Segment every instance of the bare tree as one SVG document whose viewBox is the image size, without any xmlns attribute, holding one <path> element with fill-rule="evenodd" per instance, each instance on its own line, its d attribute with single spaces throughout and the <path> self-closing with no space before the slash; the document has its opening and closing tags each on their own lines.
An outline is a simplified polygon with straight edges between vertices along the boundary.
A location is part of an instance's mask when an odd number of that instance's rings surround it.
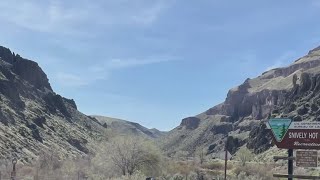
<svg viewBox="0 0 320 180">
<path fill-rule="evenodd" d="M 144 168 L 154 168 L 159 164 L 160 160 L 160 156 L 152 151 L 151 145 L 147 143 L 143 140 L 137 137 L 133 138 L 129 137 L 121 137 L 112 141 L 110 149 L 111 149 L 110 156 L 113 163 L 117 168 L 121 171 L 122 175 L 131 175 L 135 172 Z"/>
<path fill-rule="evenodd" d="M 205 160 L 206 153 L 205 149 L 199 149 L 196 153 L 197 157 L 199 158 L 200 164 L 203 164 Z"/>
<path fill-rule="evenodd" d="M 40 152 L 38 157 L 36 161 L 35 161 L 33 165 L 34 171 L 34 179 L 36 180 L 53 176 L 57 176 L 56 170 L 58 172 L 62 165 L 62 163 L 59 159 L 58 154 L 53 151 L 50 152 L 49 150 L 44 150 Z"/>
<path fill-rule="evenodd" d="M 247 148 L 243 148 L 241 149 L 237 152 L 237 156 L 240 161 L 242 166 L 245 166 L 247 162 L 252 160 L 253 159 L 253 155 L 250 150 L 247 149 Z"/>
</svg>

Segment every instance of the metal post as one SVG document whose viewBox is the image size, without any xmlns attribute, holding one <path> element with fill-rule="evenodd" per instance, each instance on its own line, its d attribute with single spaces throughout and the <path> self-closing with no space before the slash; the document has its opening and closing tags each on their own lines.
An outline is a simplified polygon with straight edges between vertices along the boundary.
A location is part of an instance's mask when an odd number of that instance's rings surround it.
<svg viewBox="0 0 320 180">
<path fill-rule="evenodd" d="M 11 180 L 15 180 L 16 178 L 16 169 L 17 159 L 15 158 L 14 157 L 12 161 L 13 167 L 13 169 L 11 173 Z"/>
<path fill-rule="evenodd" d="M 292 180 L 294 179 L 289 176 L 292 175 L 293 175 L 293 159 L 292 161 L 293 153 L 293 149 L 288 149 L 288 159 L 289 157 L 288 164 L 288 176 L 289 174 L 288 180 Z"/>
<path fill-rule="evenodd" d="M 229 136 L 228 134 L 227 139 L 225 145 L 225 163 L 224 176 L 224 180 L 227 180 L 227 168 L 228 154 L 228 144 Z"/>
<path fill-rule="evenodd" d="M 224 180 L 228 179 L 227 178 L 227 156 L 228 152 L 226 147 L 225 152 L 225 167 L 224 176 L 225 174 Z"/>
</svg>

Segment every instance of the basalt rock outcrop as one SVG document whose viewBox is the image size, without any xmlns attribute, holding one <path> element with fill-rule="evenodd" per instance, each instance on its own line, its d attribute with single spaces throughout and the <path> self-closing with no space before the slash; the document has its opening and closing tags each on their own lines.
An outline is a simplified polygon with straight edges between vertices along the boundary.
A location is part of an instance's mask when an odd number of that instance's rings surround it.
<svg viewBox="0 0 320 180">
<path fill-rule="evenodd" d="M 224 102 L 194 117 L 198 119 L 197 124 L 197 128 L 189 128 L 191 123 L 186 123 L 185 118 L 179 126 L 168 133 L 164 138 L 163 148 L 170 154 L 174 154 L 179 151 L 185 151 L 192 155 L 197 149 L 202 148 L 207 149 L 208 153 L 218 152 L 223 150 L 226 140 L 228 136 L 237 139 L 230 147 L 230 152 L 235 153 L 240 146 L 245 145 L 256 153 L 264 152 L 273 146 L 270 133 L 265 130 L 264 122 L 272 116 L 287 117 L 291 118 L 296 121 L 318 121 L 320 112 L 320 47 L 318 47 L 308 52 L 306 56 L 300 58 L 290 65 L 286 67 L 273 69 L 268 71 L 253 79 L 246 79 L 243 84 L 230 90 Z M 192 117 L 186 119 L 193 119 Z"/>
<path fill-rule="evenodd" d="M 191 129 L 189 130 L 195 129 L 199 126 L 200 122 L 200 119 L 196 117 L 189 117 L 184 119 L 183 119 L 180 126 L 183 127 L 187 128 L 185 129 Z"/>
<path fill-rule="evenodd" d="M 0 159 L 14 156 L 23 161 L 27 162 L 36 157 L 43 151 L 57 152 L 60 158 L 73 157 L 90 153 L 90 142 L 93 142 L 100 137 L 102 131 L 105 129 L 99 121 L 95 121 L 78 111 L 74 100 L 65 98 L 55 93 L 52 88 L 46 75 L 36 62 L 21 57 L 20 55 L 13 53 L 7 48 L 0 46 L 0 142 Z"/>
</svg>

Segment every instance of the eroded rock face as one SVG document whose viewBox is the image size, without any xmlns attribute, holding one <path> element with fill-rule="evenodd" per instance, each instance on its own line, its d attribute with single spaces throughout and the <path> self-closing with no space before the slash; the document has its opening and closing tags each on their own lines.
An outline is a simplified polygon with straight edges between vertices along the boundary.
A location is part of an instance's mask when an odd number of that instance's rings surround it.
<svg viewBox="0 0 320 180">
<path fill-rule="evenodd" d="M 235 154 L 238 149 L 238 147 L 240 147 L 246 143 L 247 142 L 238 138 L 234 138 L 233 136 L 229 136 L 227 139 L 227 149 L 231 154 Z"/>
<path fill-rule="evenodd" d="M 248 93 L 247 88 L 248 90 L 249 86 L 245 81 L 245 85 L 241 85 L 239 89 L 234 91 L 235 90 L 229 91 L 229 92 L 225 102 L 223 104 L 208 110 L 206 113 L 208 115 L 217 115 L 217 114 L 229 116 L 231 117 L 231 121 L 234 122 L 238 121 L 243 118 L 251 115 L 253 119 L 264 119 L 268 117 L 274 105 L 279 105 L 284 104 L 285 98 L 285 91 L 269 90 L 263 90 L 259 92 L 253 93 Z"/>
<path fill-rule="evenodd" d="M 266 129 L 266 125 L 263 123 L 262 123 L 259 125 L 252 128 L 254 129 L 250 132 L 247 144 L 247 146 L 249 149 L 253 149 L 254 153 L 260 153 L 265 151 L 272 147 L 272 135 L 270 131 Z"/>
<path fill-rule="evenodd" d="M 233 123 L 241 119 L 248 116 L 252 116 L 253 119 L 264 119 L 269 116 L 271 111 L 275 105 L 281 105 L 285 103 L 285 91 L 268 90 L 264 90 L 256 93 L 250 93 L 238 91 L 233 92 L 228 94 L 226 103 L 219 107 L 220 112 L 214 108 L 207 111 L 206 114 L 211 115 L 220 114 L 230 116 Z"/>
<path fill-rule="evenodd" d="M 215 134 L 222 134 L 227 135 L 228 133 L 229 132 L 233 130 L 233 124 L 231 123 L 221 123 L 221 124 L 213 126 L 211 130 L 215 136 Z"/>
<path fill-rule="evenodd" d="M 298 70 L 301 69 L 309 69 L 320 65 L 320 63 L 319 58 L 318 60 L 310 61 L 303 63 L 295 64 L 290 66 L 286 68 L 279 68 L 275 70 L 274 74 L 267 77 L 265 78 L 273 78 L 281 76 L 286 77 Z"/>
<path fill-rule="evenodd" d="M 52 89 L 49 83 L 49 81 L 46 75 L 39 66 L 36 62 L 24 59 L 22 59 L 13 63 L 13 69 L 16 74 L 20 76 L 20 78 L 21 78 L 27 81 L 36 88 L 39 89 L 44 90 L 45 88 L 51 91 L 52 91 Z"/>
<path fill-rule="evenodd" d="M 186 128 L 187 129 L 191 130 L 195 129 L 199 126 L 200 120 L 199 118 L 195 117 L 190 117 L 183 119 L 180 125 L 181 126 Z"/>
<path fill-rule="evenodd" d="M 40 136 L 40 132 L 37 126 L 35 125 L 37 124 L 31 123 L 32 124 L 27 123 L 26 125 L 31 131 L 32 137 L 36 140 L 42 143 L 43 143 L 43 139 L 41 135 Z"/>
<path fill-rule="evenodd" d="M 20 76 L 18 77 L 25 80 L 28 82 L 36 88 L 43 90 L 45 88 L 51 91 L 52 91 L 49 81 L 46 75 L 39 66 L 36 62 L 22 58 L 20 55 L 16 55 L 13 53 L 7 48 L 0 46 L 0 56 L 1 60 L 11 65 L 11 71 Z M 8 74 L 8 71 L 3 73 Z"/>
<path fill-rule="evenodd" d="M 315 52 L 319 52 L 320 50 L 320 45 L 319 47 L 315 48 L 314 49 L 309 51 L 308 55 L 313 54 Z"/>
<path fill-rule="evenodd" d="M 43 99 L 45 101 L 47 108 L 50 112 L 51 113 L 60 113 L 66 117 L 69 118 L 71 118 L 71 115 L 67 109 L 66 105 L 63 100 L 63 98 L 59 95 L 57 95 L 53 93 L 49 93 L 44 96 Z"/>
<path fill-rule="evenodd" d="M 0 56 L 2 60 L 8 63 L 12 64 L 14 60 L 15 55 L 10 51 L 11 50 L 2 46 L 0 46 Z"/>
<path fill-rule="evenodd" d="M 42 128 L 45 129 L 46 122 L 46 118 L 44 117 L 38 117 L 33 120 L 33 121 L 37 126 Z"/>
<path fill-rule="evenodd" d="M 10 102 L 10 105 L 15 108 L 21 110 L 23 110 L 25 106 L 25 104 L 21 99 L 19 90 L 16 85 L 16 83 L 13 83 L 9 81 L 4 80 L 0 80 L 0 92 L 3 96 L 7 97 Z"/>
<path fill-rule="evenodd" d="M 249 87 L 250 89 L 249 79 L 247 79 L 244 83 L 237 88 L 237 90 L 230 90 L 224 103 L 207 111 L 206 114 L 209 115 L 214 115 L 218 114 L 222 115 L 231 116 L 234 121 L 234 117 L 239 115 L 239 113 L 242 114 L 246 114 L 247 106 L 247 105 L 245 100 L 244 102 L 245 96 L 248 92 Z M 241 103 L 242 103 L 242 107 L 237 105 Z"/>
<path fill-rule="evenodd" d="M 72 99 L 68 99 L 63 97 L 64 102 L 67 103 L 75 109 L 77 109 L 77 106 L 74 100 Z"/>
<path fill-rule="evenodd" d="M 84 155 L 89 152 L 88 141 L 94 141 L 105 128 L 97 120 L 93 120 L 78 111 L 74 100 L 65 98 L 53 92 L 46 74 L 42 70 L 37 63 L 23 58 L 13 53 L 8 49 L 0 46 L 0 141 L 0 159 L 13 154 L 19 158 L 26 160 L 36 157 L 40 151 L 55 151 L 61 153 L 62 157 L 73 157 L 79 155 Z"/>
<path fill-rule="evenodd" d="M 89 151 L 85 145 L 87 142 L 88 141 L 84 139 L 80 140 L 73 138 L 71 138 L 67 140 L 69 143 L 80 151 L 86 153 L 86 154 L 90 152 Z"/>
</svg>

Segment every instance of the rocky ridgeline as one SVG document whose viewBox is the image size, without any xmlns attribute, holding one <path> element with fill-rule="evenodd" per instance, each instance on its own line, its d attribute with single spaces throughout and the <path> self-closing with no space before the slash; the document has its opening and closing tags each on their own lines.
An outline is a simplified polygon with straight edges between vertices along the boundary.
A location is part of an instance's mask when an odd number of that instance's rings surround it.
<svg viewBox="0 0 320 180">
<path fill-rule="evenodd" d="M 35 157 L 44 151 L 53 151 L 58 152 L 61 158 L 72 157 L 89 153 L 90 146 L 88 144 L 95 141 L 100 135 L 104 128 L 95 118 L 89 117 L 79 112 L 75 102 L 71 99 L 64 98 L 53 91 L 48 79 L 46 75 L 35 61 L 28 60 L 23 58 L 17 54 L 12 53 L 9 49 L 0 46 L 0 118 L 0 158 L 15 156 L 26 162 Z"/>
<path fill-rule="evenodd" d="M 196 116 L 183 119 L 180 126 L 171 131 L 165 138 L 164 148 L 171 154 L 180 151 L 186 151 L 193 154 L 196 149 L 200 147 L 207 149 L 209 153 L 222 151 L 228 134 L 233 137 L 230 141 L 229 151 L 235 153 L 239 147 L 245 145 L 256 153 L 260 153 L 267 150 L 273 145 L 271 141 L 271 136 L 265 129 L 264 122 L 273 114 L 283 117 L 289 117 L 296 121 L 308 120 L 313 121 L 318 120 L 320 102 L 319 98 L 320 94 L 320 46 L 310 51 L 308 55 L 299 59 L 291 65 L 287 67 L 274 69 L 266 72 L 254 79 L 247 79 L 244 83 L 228 92 L 226 100 L 222 103 Z"/>
</svg>

